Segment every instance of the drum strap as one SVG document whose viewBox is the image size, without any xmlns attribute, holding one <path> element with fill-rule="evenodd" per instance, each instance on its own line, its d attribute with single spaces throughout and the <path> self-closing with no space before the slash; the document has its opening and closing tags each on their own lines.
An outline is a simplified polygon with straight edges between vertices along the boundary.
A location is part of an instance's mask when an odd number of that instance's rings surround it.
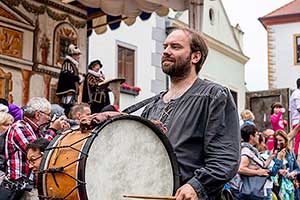
<svg viewBox="0 0 300 200">
<path fill-rule="evenodd" d="M 165 93 L 163 92 L 160 93 L 154 96 L 139 102 L 135 104 L 124 109 L 122 112 L 129 114 L 130 114 L 140 109 L 145 106 L 154 101 L 156 101 L 160 98 L 162 93 Z"/>
</svg>

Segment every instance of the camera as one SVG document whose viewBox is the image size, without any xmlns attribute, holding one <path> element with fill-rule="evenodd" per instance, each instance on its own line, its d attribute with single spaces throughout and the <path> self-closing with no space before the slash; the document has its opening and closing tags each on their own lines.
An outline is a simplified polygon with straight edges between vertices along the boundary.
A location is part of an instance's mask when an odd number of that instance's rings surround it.
<svg viewBox="0 0 300 200">
<path fill-rule="evenodd" d="M 63 120 L 68 123 L 69 123 L 69 124 L 71 127 L 79 124 L 78 123 L 77 121 L 72 119 L 64 118 Z M 59 116 L 58 116 L 55 114 L 54 114 L 51 120 L 51 122 L 53 122 L 59 118 Z"/>
</svg>

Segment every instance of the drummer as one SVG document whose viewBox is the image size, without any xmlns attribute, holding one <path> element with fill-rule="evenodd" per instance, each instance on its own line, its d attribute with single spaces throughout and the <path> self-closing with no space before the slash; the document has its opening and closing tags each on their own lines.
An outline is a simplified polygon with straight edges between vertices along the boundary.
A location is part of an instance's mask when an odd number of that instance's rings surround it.
<svg viewBox="0 0 300 200">
<path fill-rule="evenodd" d="M 193 30 L 186 28 L 177 28 L 170 33 L 164 43 L 164 49 L 162 57 L 162 71 L 170 77 L 171 83 L 169 90 L 158 95 L 149 103 L 142 114 L 142 116 L 153 121 L 157 126 L 161 128 L 168 138 L 174 149 L 179 164 L 181 175 L 181 186 L 176 193 L 176 200 L 208 200 L 221 199 L 221 194 L 224 184 L 230 180 L 237 172 L 239 165 L 240 152 L 239 154 L 240 144 L 239 123 L 237 111 L 233 98 L 229 90 L 222 86 L 209 81 L 201 79 L 197 76 L 205 61 L 208 54 L 208 48 L 202 36 Z M 112 116 L 112 113 L 100 113 L 98 119 Z M 131 107 L 138 107 L 139 103 Z"/>
<path fill-rule="evenodd" d="M 103 107 L 104 107 L 110 104 L 109 93 L 108 85 L 101 85 L 100 87 L 100 83 L 104 81 L 105 77 L 101 69 L 103 66 L 100 60 L 94 60 L 89 64 L 88 69 L 88 73 L 86 74 L 84 83 L 83 90 L 82 102 L 88 103 L 91 105 L 91 109 L 92 113 L 99 113 Z"/>
</svg>

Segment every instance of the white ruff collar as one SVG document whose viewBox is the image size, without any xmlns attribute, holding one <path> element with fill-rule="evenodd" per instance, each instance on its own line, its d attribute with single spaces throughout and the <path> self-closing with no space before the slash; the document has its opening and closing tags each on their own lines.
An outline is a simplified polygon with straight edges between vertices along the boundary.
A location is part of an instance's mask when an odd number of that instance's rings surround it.
<svg viewBox="0 0 300 200">
<path fill-rule="evenodd" d="M 68 59 L 77 66 L 80 64 L 75 60 L 75 59 L 68 55 L 67 54 L 66 59 Z"/>
<path fill-rule="evenodd" d="M 89 73 L 97 77 L 100 77 L 100 70 L 97 72 L 96 72 L 92 70 L 88 69 L 88 73 Z"/>
</svg>

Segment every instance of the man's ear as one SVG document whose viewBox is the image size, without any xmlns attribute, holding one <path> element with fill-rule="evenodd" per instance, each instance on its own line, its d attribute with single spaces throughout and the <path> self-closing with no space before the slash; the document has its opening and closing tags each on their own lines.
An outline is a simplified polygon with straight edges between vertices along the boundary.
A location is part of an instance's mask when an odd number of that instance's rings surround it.
<svg viewBox="0 0 300 200">
<path fill-rule="evenodd" d="M 78 112 L 76 114 L 76 119 L 79 119 L 80 121 L 81 114 L 82 113 Z"/>
<path fill-rule="evenodd" d="M 41 115 L 39 111 L 36 111 L 34 115 L 34 117 L 37 121 L 38 120 L 40 119 L 40 115 Z"/>
<path fill-rule="evenodd" d="M 198 52 L 193 52 L 191 56 L 192 65 L 193 64 L 194 64 L 198 63 L 202 56 L 200 51 L 196 51 Z"/>
</svg>

